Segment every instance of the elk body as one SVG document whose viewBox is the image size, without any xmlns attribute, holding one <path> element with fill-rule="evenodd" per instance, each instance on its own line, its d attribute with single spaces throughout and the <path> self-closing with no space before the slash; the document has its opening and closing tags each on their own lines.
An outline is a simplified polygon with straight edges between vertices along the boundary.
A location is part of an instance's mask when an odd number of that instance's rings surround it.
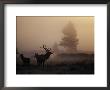
<svg viewBox="0 0 110 90">
<path fill-rule="evenodd" d="M 29 65 L 30 63 L 30 58 L 24 57 L 23 53 L 22 55 L 21 53 L 20 56 L 22 60 L 24 65 Z"/>
<path fill-rule="evenodd" d="M 35 53 L 35 57 L 37 61 L 38 66 L 39 65 L 43 65 L 44 66 L 46 60 L 48 60 L 51 54 L 53 54 L 50 50 L 52 49 L 50 48 L 51 49 L 45 48 L 47 47 L 43 45 L 43 49 L 47 52 L 44 54 L 38 55 L 38 53 Z"/>
</svg>

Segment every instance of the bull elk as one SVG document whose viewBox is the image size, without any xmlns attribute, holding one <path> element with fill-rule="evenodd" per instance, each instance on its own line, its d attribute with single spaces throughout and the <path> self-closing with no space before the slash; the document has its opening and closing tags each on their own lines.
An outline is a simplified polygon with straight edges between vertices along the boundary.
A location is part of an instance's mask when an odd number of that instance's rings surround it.
<svg viewBox="0 0 110 90">
<path fill-rule="evenodd" d="M 39 65 L 43 65 L 44 66 L 46 60 L 48 60 L 51 54 L 54 54 L 51 52 L 51 48 L 46 48 L 46 45 L 43 45 L 43 49 L 47 52 L 44 54 L 38 55 L 38 53 L 35 53 L 35 57 L 37 61 L 38 66 Z"/>
</svg>

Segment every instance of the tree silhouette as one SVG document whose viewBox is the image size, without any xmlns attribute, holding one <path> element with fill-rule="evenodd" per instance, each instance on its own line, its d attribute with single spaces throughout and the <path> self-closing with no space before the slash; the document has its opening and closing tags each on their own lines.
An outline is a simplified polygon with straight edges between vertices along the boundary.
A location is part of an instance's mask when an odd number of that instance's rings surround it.
<svg viewBox="0 0 110 90">
<path fill-rule="evenodd" d="M 61 40 L 60 45 L 64 47 L 66 50 L 66 52 L 71 53 L 76 53 L 77 51 L 77 47 L 78 43 L 77 34 L 75 29 L 72 23 L 73 22 L 69 22 L 65 28 L 64 28 L 62 32 L 63 32 L 64 36 L 62 39 L 62 42 Z"/>
</svg>

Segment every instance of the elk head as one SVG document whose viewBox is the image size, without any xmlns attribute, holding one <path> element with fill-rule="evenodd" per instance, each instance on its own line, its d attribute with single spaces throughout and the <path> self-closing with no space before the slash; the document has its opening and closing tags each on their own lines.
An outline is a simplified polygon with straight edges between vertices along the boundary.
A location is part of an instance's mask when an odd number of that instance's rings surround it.
<svg viewBox="0 0 110 90">
<path fill-rule="evenodd" d="M 51 48 L 46 48 L 46 45 L 43 45 L 43 48 L 46 52 L 47 53 L 51 55 L 52 54 L 54 53 L 51 51 Z"/>
</svg>

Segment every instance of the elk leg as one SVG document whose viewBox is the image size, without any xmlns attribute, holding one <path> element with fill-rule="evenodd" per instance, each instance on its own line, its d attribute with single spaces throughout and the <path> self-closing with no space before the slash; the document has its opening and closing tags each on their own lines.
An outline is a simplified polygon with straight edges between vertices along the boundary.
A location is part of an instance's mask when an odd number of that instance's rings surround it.
<svg viewBox="0 0 110 90">
<path fill-rule="evenodd" d="M 44 62 L 42 63 L 43 65 L 43 69 L 44 67 Z"/>
</svg>

